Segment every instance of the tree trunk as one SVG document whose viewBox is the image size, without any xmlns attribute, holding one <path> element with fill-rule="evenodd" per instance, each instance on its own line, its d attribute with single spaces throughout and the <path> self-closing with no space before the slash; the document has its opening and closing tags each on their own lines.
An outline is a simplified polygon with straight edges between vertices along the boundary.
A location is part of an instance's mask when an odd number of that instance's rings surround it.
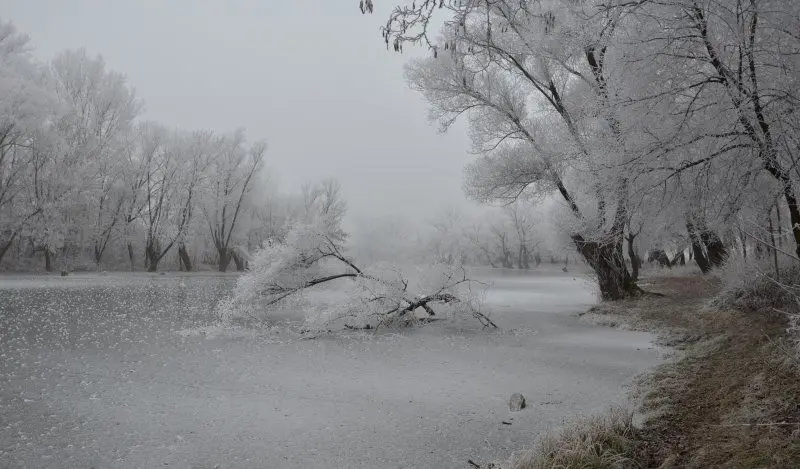
<svg viewBox="0 0 800 469">
<path fill-rule="evenodd" d="M 688 232 L 695 261 L 703 274 L 707 273 L 711 270 L 711 266 L 709 260 L 703 250 L 703 247 L 700 239 L 692 222 L 687 217 L 686 222 L 687 233 Z"/>
<path fill-rule="evenodd" d="M 754 248 L 754 252 L 755 258 L 759 260 L 763 259 L 764 254 L 764 250 L 762 245 L 760 244 L 762 243 L 755 243 Z"/>
<path fill-rule="evenodd" d="M 44 251 L 45 263 L 45 268 L 46 272 L 53 272 L 52 257 L 49 247 L 45 247 Z"/>
<path fill-rule="evenodd" d="M 662 267 L 672 268 L 673 264 L 669 257 L 663 249 L 652 249 L 649 253 L 647 258 L 648 262 L 656 262 Z"/>
<path fill-rule="evenodd" d="M 492 268 L 497 268 L 496 264 L 492 258 L 492 254 L 487 250 L 483 250 L 485 256 L 487 261 Z"/>
<path fill-rule="evenodd" d="M 640 261 L 636 253 L 634 246 L 635 235 L 630 235 L 626 237 L 627 241 L 628 254 L 631 261 L 631 277 L 634 282 L 638 281 L 639 271 L 640 265 Z"/>
<path fill-rule="evenodd" d="M 237 271 L 242 272 L 245 270 L 245 263 L 241 256 L 235 251 L 231 250 L 231 256 L 235 263 Z"/>
<path fill-rule="evenodd" d="M 159 249 L 155 246 L 153 241 L 149 241 L 146 247 L 145 252 L 146 252 L 147 270 L 149 272 L 156 272 L 160 260 L 159 253 Z"/>
<path fill-rule="evenodd" d="M 676 256 L 675 260 L 673 260 L 672 264 L 675 265 L 685 266 L 686 264 L 686 258 L 685 254 L 684 249 L 681 249 L 681 250 Z"/>
<path fill-rule="evenodd" d="M 746 237 L 743 230 L 739 227 L 738 232 L 739 230 L 739 235 L 740 239 L 743 258 L 744 261 L 748 260 L 747 259 L 747 252 Z"/>
<path fill-rule="evenodd" d="M 192 263 L 185 244 L 181 242 L 178 249 L 178 252 L 181 263 L 187 272 L 192 271 Z"/>
<path fill-rule="evenodd" d="M 226 247 L 217 247 L 218 253 L 218 271 L 221 272 L 226 272 L 226 271 L 231 259 L 231 251 Z"/>
<path fill-rule="evenodd" d="M 700 234 L 700 238 L 706 248 L 708 255 L 708 261 L 712 267 L 720 267 L 725 261 L 727 257 L 727 249 L 719 236 L 713 230 L 705 229 Z"/>
<path fill-rule="evenodd" d="M 795 243 L 795 252 L 798 257 L 800 257 L 800 205 L 793 189 L 790 178 L 782 173 L 783 177 L 777 177 L 779 181 L 783 184 L 784 196 L 788 207 L 793 236 Z M 768 166 L 768 172 L 770 169 Z"/>
<path fill-rule="evenodd" d="M 777 246 L 783 248 L 783 237 L 781 212 L 780 208 L 780 204 L 778 200 L 776 200 L 775 206 L 777 229 L 778 236 L 777 239 Z"/>
<path fill-rule="evenodd" d="M 101 271 L 101 261 L 103 253 L 103 252 L 95 243 L 94 250 L 94 258 L 96 265 L 96 269 L 97 271 Z"/>
<path fill-rule="evenodd" d="M 130 265 L 130 270 L 133 271 L 135 270 L 134 253 L 134 249 L 132 244 L 129 240 L 129 242 L 127 242 L 127 248 Z"/>
<path fill-rule="evenodd" d="M 518 269 L 522 270 L 528 268 L 528 263 L 526 258 L 527 256 L 525 246 L 521 243 L 518 248 L 518 257 L 517 261 Z"/>
<path fill-rule="evenodd" d="M 585 241 L 581 235 L 573 235 L 572 239 L 578 251 L 592 268 L 596 274 L 602 300 L 618 300 L 641 294 L 641 290 L 631 276 L 624 261 L 621 242 L 600 243 L 593 241 Z"/>
<path fill-rule="evenodd" d="M 770 237 L 771 247 L 769 248 L 772 252 L 775 272 L 776 280 L 779 281 L 779 277 L 780 273 L 779 266 L 778 257 L 774 232 L 774 228 L 771 214 L 771 212 L 768 217 L 768 225 Z"/>
<path fill-rule="evenodd" d="M 509 269 L 513 268 L 513 264 L 511 260 L 511 254 L 509 250 L 504 246 L 503 247 L 503 256 L 501 260 L 503 267 Z"/>
<path fill-rule="evenodd" d="M 16 236 L 16 233 L 13 233 L 11 237 L 1 246 L 0 247 L 0 262 L 2 262 L 3 257 L 4 257 L 8 250 L 11 246 Z"/>
</svg>

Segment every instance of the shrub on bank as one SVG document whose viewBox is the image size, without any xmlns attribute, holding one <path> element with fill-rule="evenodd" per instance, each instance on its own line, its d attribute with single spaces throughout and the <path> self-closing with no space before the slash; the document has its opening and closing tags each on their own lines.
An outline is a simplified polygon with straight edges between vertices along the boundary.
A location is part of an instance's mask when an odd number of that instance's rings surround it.
<svg viewBox="0 0 800 469">
<path fill-rule="evenodd" d="M 597 469 L 624 469 L 636 467 L 635 458 L 637 429 L 633 425 L 632 412 L 617 408 L 597 416 L 580 418 L 567 424 L 564 428 L 557 432 L 547 432 L 537 440 L 533 448 L 518 456 L 513 457 L 510 464 L 510 469 L 553 469 L 574 468 Z"/>
<path fill-rule="evenodd" d="M 754 312 L 778 312 L 784 314 L 787 320 L 787 331 L 794 346 L 790 354 L 800 361 L 800 263 L 781 255 L 776 269 L 774 260 L 754 260 L 746 261 L 739 258 L 731 258 L 717 274 L 721 281 L 722 287 L 719 293 L 712 301 L 712 305 L 719 308 L 730 308 Z"/>
</svg>

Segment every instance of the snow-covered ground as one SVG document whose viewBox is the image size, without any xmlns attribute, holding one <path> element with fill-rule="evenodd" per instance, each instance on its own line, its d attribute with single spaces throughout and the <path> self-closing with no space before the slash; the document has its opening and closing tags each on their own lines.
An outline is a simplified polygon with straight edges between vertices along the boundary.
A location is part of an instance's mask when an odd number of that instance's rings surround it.
<svg viewBox="0 0 800 469">
<path fill-rule="evenodd" d="M 117 274 L 58 277 L 0 276 L 0 467 L 385 468 L 466 468 L 468 459 L 484 461 L 505 456 L 530 444 L 536 434 L 576 413 L 597 411 L 624 398 L 625 386 L 635 374 L 659 361 L 647 334 L 594 327 L 580 323 L 574 315 L 595 301 L 587 281 L 565 274 L 483 273 L 478 274 L 493 284 L 485 305 L 503 331 L 482 331 L 470 324 L 456 326 L 439 323 L 401 333 L 351 333 L 301 340 L 284 333 L 195 334 L 214 321 L 214 304 L 232 287 L 234 276 Z M 526 395 L 529 408 L 513 414 L 507 410 L 508 397 L 516 391 Z"/>
</svg>

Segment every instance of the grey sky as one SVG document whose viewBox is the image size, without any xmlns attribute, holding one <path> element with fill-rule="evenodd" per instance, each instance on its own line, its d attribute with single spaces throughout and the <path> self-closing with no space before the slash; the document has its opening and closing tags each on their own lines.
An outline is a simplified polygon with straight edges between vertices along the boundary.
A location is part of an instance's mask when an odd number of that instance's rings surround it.
<svg viewBox="0 0 800 469">
<path fill-rule="evenodd" d="M 2 0 L 2 16 L 30 35 L 38 57 L 46 60 L 65 48 L 85 47 L 91 55 L 102 54 L 110 67 L 125 74 L 146 103 L 146 117 L 174 126 L 225 131 L 245 126 L 251 139 L 263 137 L 269 142 L 268 165 L 275 170 L 282 191 L 295 191 L 305 181 L 331 176 L 339 178 L 353 215 L 377 214 L 429 215 L 441 207 L 465 204 L 461 191 L 462 167 L 469 160 L 467 136 L 459 128 L 442 137 L 427 120 L 427 107 L 422 98 L 406 87 L 401 68 L 411 54 L 399 55 L 387 52 L 377 31 L 391 2 L 378 2 L 376 15 L 361 16 L 355 0 L 135 0 Z"/>
</svg>

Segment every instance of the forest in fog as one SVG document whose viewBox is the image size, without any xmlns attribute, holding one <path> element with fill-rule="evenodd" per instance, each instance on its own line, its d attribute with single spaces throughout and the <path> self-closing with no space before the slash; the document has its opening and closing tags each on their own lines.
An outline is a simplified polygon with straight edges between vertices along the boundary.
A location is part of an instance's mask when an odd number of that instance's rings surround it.
<svg viewBox="0 0 800 469">
<path fill-rule="evenodd" d="M 636 281 L 640 264 L 648 259 L 663 266 L 692 261 L 705 273 L 731 258 L 778 265 L 798 260 L 800 252 L 800 207 L 798 203 L 798 5 L 788 0 L 636 2 L 425 0 L 397 6 L 382 29 L 387 48 L 400 52 L 411 43 L 427 48 L 429 56 L 408 61 L 406 81 L 430 102 L 430 116 L 444 131 L 460 120 L 467 122 L 475 156 L 465 170 L 464 190 L 472 200 L 495 207 L 474 215 L 448 209 L 420 220 L 395 220 L 390 212 L 365 224 L 347 249 L 371 260 L 409 259 L 513 268 L 568 263 L 571 255 L 592 267 L 604 298 L 613 299 L 639 293 Z M 83 50 L 63 52 L 47 64 L 36 61 L 25 36 L 4 22 L 0 39 L 2 101 L 0 105 L 0 264 L 4 270 L 175 269 L 244 269 L 253 252 L 267 243 L 280 242 L 296 223 L 322 218 L 345 239 L 342 223 L 347 205 L 336 179 L 311 182 L 286 194 L 270 177 L 267 143 L 249 139 L 244 130 L 186 130 L 141 119 L 144 104 L 121 73 L 107 69 L 102 57 L 90 57 Z M 372 11 L 372 1 L 360 2 L 362 12 Z"/>
<path fill-rule="evenodd" d="M 49 63 L 38 62 L 26 36 L 9 23 L 3 23 L 0 32 L 1 113 L 0 158 L 0 269 L 21 271 L 98 270 L 243 270 L 251 253 L 268 241 L 282 239 L 293 223 L 325 215 L 339 230 L 347 207 L 339 182 L 331 178 L 308 183 L 289 193 L 280 193 L 269 169 L 269 153 L 265 141 L 249 141 L 245 130 L 186 130 L 142 119 L 144 103 L 122 73 L 108 69 L 102 57 L 91 57 L 83 50 L 66 50 Z M 542 218 L 529 204 L 519 204 L 476 217 L 450 208 L 432 219 L 401 221 L 394 216 L 374 217 L 358 232 L 360 255 L 375 260 L 407 259 L 410 252 L 417 259 L 430 258 L 495 266 L 528 268 L 543 261 L 560 264 L 565 258 L 562 248 L 543 249 L 542 235 L 533 235 Z"/>
<path fill-rule="evenodd" d="M 798 203 L 798 87 L 800 4 L 787 0 L 714 1 L 679 0 L 622 2 L 546 1 L 423 0 L 397 6 L 382 31 L 387 46 L 399 52 L 411 42 L 431 48 L 430 58 L 412 61 L 407 68 L 408 82 L 431 102 L 431 116 L 444 130 L 460 119 L 467 120 L 477 158 L 466 168 L 466 192 L 480 202 L 505 202 L 554 193 L 560 203 L 564 234 L 594 270 L 604 299 L 616 299 L 639 293 L 634 270 L 626 266 L 625 257 L 636 267 L 640 246 L 654 250 L 665 263 L 690 255 L 704 273 L 730 259 L 771 259 L 776 271 L 781 263 L 800 261 L 800 207 Z M 436 17 L 445 23 L 440 31 L 431 30 Z M 362 11 L 372 11 L 372 1 L 361 2 Z"/>
<path fill-rule="evenodd" d="M 800 0 L 270 0 L 151 2 L 8 0 L 0 21 L 0 467 L 419 467 L 488 469 L 800 467 Z"/>
</svg>

